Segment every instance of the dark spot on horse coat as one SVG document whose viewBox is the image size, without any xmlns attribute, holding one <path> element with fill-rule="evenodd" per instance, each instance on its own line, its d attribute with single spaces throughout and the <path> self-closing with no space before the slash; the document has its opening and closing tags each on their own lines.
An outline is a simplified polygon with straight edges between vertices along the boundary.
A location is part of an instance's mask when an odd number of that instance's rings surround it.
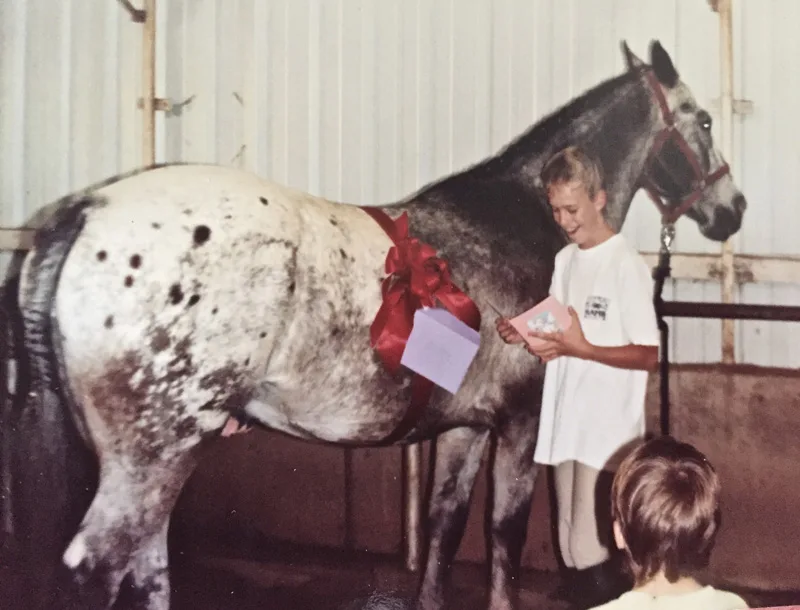
<svg viewBox="0 0 800 610">
<path fill-rule="evenodd" d="M 142 260 L 140 255 L 138 254 L 134 254 L 130 259 L 130 266 L 135 269 L 137 269 L 141 266 L 141 262 Z"/>
<path fill-rule="evenodd" d="M 175 344 L 174 352 L 175 356 L 168 364 L 168 378 L 174 378 L 175 374 L 179 376 L 192 374 L 195 370 L 189 350 L 191 345 L 191 341 L 189 337 L 184 337 Z"/>
<path fill-rule="evenodd" d="M 198 225 L 195 229 L 193 235 L 194 246 L 199 246 L 205 243 L 210 237 L 211 231 L 208 226 L 202 225 Z"/>
<path fill-rule="evenodd" d="M 296 286 L 295 282 L 291 282 L 289 285 L 288 290 L 289 294 L 294 294 L 295 290 L 296 290 Z"/>
<path fill-rule="evenodd" d="M 196 434 L 198 428 L 196 419 L 191 417 L 187 417 L 180 420 L 176 423 L 174 430 L 176 435 L 179 439 L 190 438 L 195 432 Z"/>
<path fill-rule="evenodd" d="M 200 296 L 196 294 L 193 294 L 189 299 L 187 305 L 189 307 L 193 306 L 200 300 Z"/>
<path fill-rule="evenodd" d="M 175 305 L 179 304 L 182 300 L 184 295 L 179 284 L 175 283 L 176 284 L 172 284 L 169 290 L 169 299 L 172 304 Z"/>
<path fill-rule="evenodd" d="M 262 331 L 259 335 L 260 338 L 265 338 L 267 333 Z"/>
<path fill-rule="evenodd" d="M 129 275 L 125 277 L 124 284 L 127 287 L 129 287 L 133 285 L 133 281 L 134 281 L 132 276 Z"/>
<path fill-rule="evenodd" d="M 150 346 L 154 353 L 158 353 L 163 351 L 169 347 L 171 342 L 168 332 L 163 327 L 157 327 L 153 332 L 150 342 Z"/>
<path fill-rule="evenodd" d="M 337 326 L 333 326 L 331 329 L 331 337 L 335 337 L 343 332 L 341 328 Z"/>
<path fill-rule="evenodd" d="M 247 357 L 244 362 L 244 365 L 247 366 L 250 364 L 250 357 Z"/>
<path fill-rule="evenodd" d="M 340 247 L 339 252 L 340 254 L 343 259 L 347 259 L 347 255 L 348 256 L 345 250 L 341 248 Z"/>
<path fill-rule="evenodd" d="M 329 220 L 332 226 L 338 227 L 339 226 L 337 221 L 335 218 L 331 217 L 330 216 Z"/>
<path fill-rule="evenodd" d="M 102 250 L 98 252 L 96 256 L 98 261 L 105 261 L 107 257 L 107 255 L 106 251 Z"/>
<path fill-rule="evenodd" d="M 214 307 L 211 312 L 213 316 L 214 315 L 218 313 L 218 308 L 216 307 Z"/>
<path fill-rule="evenodd" d="M 244 382 L 241 369 L 233 365 L 227 365 L 201 378 L 198 385 L 201 389 L 210 390 L 215 393 L 215 408 L 228 412 L 240 412 L 253 396 L 253 388 Z"/>
<path fill-rule="evenodd" d="M 266 206 L 267 205 L 270 203 L 266 197 L 260 197 L 259 199 L 262 204 Z"/>
<path fill-rule="evenodd" d="M 104 326 L 109 329 L 113 327 L 113 317 L 114 316 L 111 315 L 107 316 L 104 322 Z"/>
<path fill-rule="evenodd" d="M 103 374 L 94 379 L 89 389 L 89 395 L 107 424 L 118 429 L 112 433 L 118 438 L 135 439 L 136 451 L 132 458 L 145 464 L 165 459 L 164 452 L 173 450 L 175 441 L 186 437 L 192 424 L 196 431 L 197 426 L 188 421 L 180 390 L 190 377 L 197 374 L 190 352 L 191 342 L 189 338 L 185 338 L 174 345 L 174 355 L 164 374 L 155 374 L 151 355 L 135 351 L 127 351 L 121 357 L 108 362 Z"/>
<path fill-rule="evenodd" d="M 155 229 L 159 229 L 161 228 L 161 224 L 159 223 L 154 222 L 150 224 Z"/>
</svg>

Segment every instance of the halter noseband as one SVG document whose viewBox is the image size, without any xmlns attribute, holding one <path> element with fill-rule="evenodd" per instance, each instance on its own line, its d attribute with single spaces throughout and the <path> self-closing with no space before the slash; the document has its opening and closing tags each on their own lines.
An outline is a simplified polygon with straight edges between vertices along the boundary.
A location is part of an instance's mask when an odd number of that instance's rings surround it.
<svg viewBox="0 0 800 610">
<path fill-rule="evenodd" d="M 706 173 L 696 155 L 676 126 L 674 114 L 669 108 L 661 86 L 657 80 L 652 68 L 647 68 L 644 72 L 654 96 L 660 107 L 665 126 L 656 136 L 653 146 L 648 157 L 647 167 L 656 162 L 658 153 L 667 141 L 673 140 L 691 166 L 694 176 L 691 185 L 693 189 L 674 206 L 664 203 L 658 191 L 658 187 L 646 173 L 643 178 L 643 187 L 659 209 L 664 224 L 672 224 L 690 208 L 701 195 L 704 190 L 729 173 L 729 167 L 726 161 L 721 166 L 710 174 Z"/>
</svg>

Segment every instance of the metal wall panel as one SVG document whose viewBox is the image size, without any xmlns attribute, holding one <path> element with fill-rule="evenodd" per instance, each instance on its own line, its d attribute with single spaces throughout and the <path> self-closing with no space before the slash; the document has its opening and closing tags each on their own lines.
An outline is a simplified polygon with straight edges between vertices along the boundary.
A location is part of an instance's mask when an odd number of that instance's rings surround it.
<svg viewBox="0 0 800 610">
<path fill-rule="evenodd" d="M 720 85 L 718 19 L 705 0 L 162 0 L 158 1 L 157 64 L 158 95 L 171 99 L 174 109 L 158 116 L 157 155 L 160 161 L 210 161 L 246 168 L 311 193 L 361 205 L 398 200 L 428 183 L 494 153 L 536 121 L 587 88 L 624 68 L 618 42 L 625 38 L 636 52 L 645 56 L 650 39 L 660 38 L 700 102 L 711 109 Z M 140 84 L 141 25 L 131 23 L 118 4 L 107 0 L 47 1 L 4 0 L 0 5 L 2 34 L 0 184 L 4 225 L 16 225 L 47 201 L 88 183 L 140 163 L 138 96 Z M 735 96 L 754 101 L 754 114 L 735 118 L 733 173 L 752 205 L 735 247 L 748 253 L 800 255 L 794 232 L 798 224 L 796 135 L 800 126 L 793 110 L 800 102 L 800 82 L 790 77 L 797 69 L 799 43 L 790 28 L 800 17 L 800 4 L 791 0 L 734 0 Z M 744 322 L 737 326 L 738 361 L 796 368 L 800 363 L 800 328 L 793 324 Z M 673 356 L 679 361 L 717 361 L 720 357 L 720 321 L 679 320 L 671 323 Z M 638 195 L 623 231 L 643 250 L 658 249 L 658 215 L 648 199 Z M 800 286 L 746 286 L 738 297 L 745 302 L 800 303 Z M 668 298 L 719 301 L 717 283 L 678 281 L 667 287 Z M 703 238 L 689 220 L 678 222 L 677 250 L 685 252 L 717 252 L 719 246 Z"/>
<path fill-rule="evenodd" d="M 140 117 L 136 105 L 140 90 L 141 57 L 141 26 L 132 23 L 116 3 L 100 0 L 78 0 L 55 2 L 44 0 L 3 0 L 0 4 L 0 122 L 0 192 L 2 223 L 6 226 L 19 226 L 42 206 L 71 191 L 138 165 L 141 161 Z"/>
</svg>

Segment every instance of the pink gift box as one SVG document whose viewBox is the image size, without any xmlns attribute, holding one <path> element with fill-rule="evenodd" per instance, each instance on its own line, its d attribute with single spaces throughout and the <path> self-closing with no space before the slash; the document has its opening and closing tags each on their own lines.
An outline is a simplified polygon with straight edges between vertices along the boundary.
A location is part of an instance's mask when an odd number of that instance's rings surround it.
<svg viewBox="0 0 800 610">
<path fill-rule="evenodd" d="M 406 344 L 400 363 L 453 394 L 457 392 L 478 350 L 480 342 L 480 334 L 446 310 L 438 308 L 424 308 L 415 311 L 413 327 Z"/>
</svg>

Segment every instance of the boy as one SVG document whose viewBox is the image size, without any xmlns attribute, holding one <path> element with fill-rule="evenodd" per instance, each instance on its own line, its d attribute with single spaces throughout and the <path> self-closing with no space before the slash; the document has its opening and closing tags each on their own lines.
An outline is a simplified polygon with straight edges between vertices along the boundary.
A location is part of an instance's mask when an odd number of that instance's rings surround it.
<svg viewBox="0 0 800 610">
<path fill-rule="evenodd" d="M 601 165 L 583 151 L 572 146 L 551 157 L 540 173 L 555 219 L 572 242 L 557 254 L 549 293 L 568 307 L 573 321 L 564 333 L 530 333 L 546 340 L 543 347 L 527 350 L 547 363 L 535 462 L 554 466 L 560 552 L 569 571 L 564 590 L 582 595 L 572 601 L 587 608 L 612 599 L 628 587 L 620 581 L 609 551 L 611 534 L 610 515 L 598 528 L 597 507 L 607 510 L 614 464 L 626 446 L 644 438 L 644 403 L 648 371 L 657 368 L 659 337 L 652 297 L 652 279 L 645 261 L 621 234 L 615 233 L 602 213 L 607 202 Z M 525 340 L 502 318 L 497 321 L 497 330 L 506 343 L 520 343 Z"/>
<path fill-rule="evenodd" d="M 640 446 L 624 459 L 614 479 L 612 495 L 612 510 L 616 545 L 625 552 L 627 565 L 634 579 L 633 590 L 594 610 L 738 610 L 748 608 L 744 600 L 732 593 L 701 585 L 695 578 L 697 572 L 707 566 L 718 529 L 720 484 L 716 472 L 703 454 L 689 444 L 679 442 L 669 437 L 659 437 Z"/>
</svg>

